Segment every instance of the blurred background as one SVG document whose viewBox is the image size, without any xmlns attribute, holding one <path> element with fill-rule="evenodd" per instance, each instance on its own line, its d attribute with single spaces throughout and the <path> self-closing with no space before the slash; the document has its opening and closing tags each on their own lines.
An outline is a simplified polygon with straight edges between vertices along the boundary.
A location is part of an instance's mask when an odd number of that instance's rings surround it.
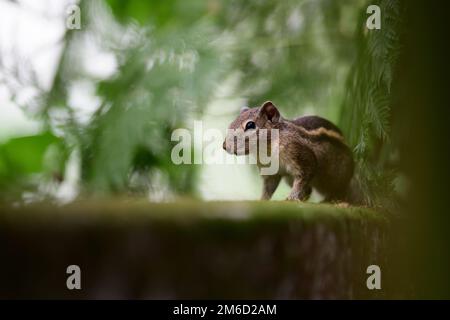
<svg viewBox="0 0 450 320">
<path fill-rule="evenodd" d="M 365 237 L 368 219 L 356 228 L 372 249 L 383 243 L 382 254 L 390 257 L 397 275 L 404 273 L 405 291 L 416 286 L 414 297 L 450 297 L 450 277 L 448 193 L 449 169 L 448 134 L 448 68 L 446 11 L 444 2 L 385 0 L 253 0 L 243 1 L 208 0 L 126 1 L 0 0 L 0 205 L 17 206 L 45 202 L 64 204 L 81 199 L 107 199 L 102 204 L 114 206 L 113 197 L 137 198 L 152 202 L 170 202 L 185 199 L 210 200 L 249 200 L 259 198 L 261 182 L 255 169 L 247 165 L 175 165 L 170 158 L 172 148 L 171 133 L 178 128 L 193 128 L 194 120 L 202 120 L 205 128 L 225 129 L 243 106 L 256 106 L 271 99 L 286 118 L 309 114 L 326 117 L 339 125 L 354 153 L 357 183 L 367 205 L 389 210 L 394 222 L 390 227 L 396 241 L 389 241 L 379 232 L 375 238 Z M 12 262 L 9 271 L 26 270 L 35 261 L 48 261 L 42 257 L 57 256 L 53 250 L 54 238 L 48 237 L 51 246 L 34 246 L 45 251 L 45 255 L 23 255 L 26 263 L 13 264 L 20 253 L 21 236 L 14 246 L 7 242 L 16 239 L 16 230 L 5 223 L 4 253 Z M 112 232 L 110 241 L 104 238 L 104 246 L 91 246 L 91 238 L 82 236 L 82 251 L 89 247 L 93 252 L 86 262 L 109 248 L 113 253 L 123 242 Z M 367 6 L 377 4 L 381 10 L 381 30 L 366 29 Z M 67 29 L 67 18 L 74 14 L 72 4 L 80 7 L 80 29 Z M 210 251 L 221 256 L 220 247 L 211 246 L 196 262 L 209 266 Z M 78 239 L 69 232 L 61 232 L 51 222 L 48 226 L 58 239 Z M 270 275 L 282 275 L 285 270 L 295 270 L 289 257 L 298 247 L 286 252 L 287 269 L 282 266 L 280 273 L 267 269 Z M 198 228 L 215 234 L 222 229 L 221 240 L 234 239 L 227 228 Z M 328 249 L 326 232 L 317 236 L 317 248 Z M 274 230 L 274 221 L 270 220 L 261 231 L 262 240 Z M 138 238 L 132 248 L 160 243 Z M 284 199 L 289 189 L 285 186 L 276 191 L 275 199 Z M 31 247 L 43 234 L 37 224 L 36 237 L 28 237 Z M 272 204 L 273 213 L 289 206 L 282 202 Z M 215 211 L 230 214 L 240 211 L 228 206 Z M 260 246 L 278 263 L 278 258 L 264 243 Z M 245 257 L 248 250 L 237 241 L 236 249 Z M 328 266 L 321 255 L 312 267 Z M 92 236 L 104 236 L 92 222 Z M 339 224 L 343 229 L 339 234 L 352 238 L 344 224 Z M 317 206 L 318 210 L 339 210 L 331 206 Z M 11 281 L 11 288 L 17 288 L 14 278 L 3 272 Z M 234 259 L 225 254 L 219 265 Z M 236 265 L 236 271 L 246 270 L 246 264 Z M 328 251 L 341 258 L 341 252 L 336 249 Z M 298 234 L 307 237 L 309 233 L 300 228 Z M 198 246 L 210 244 L 200 237 Z M 142 228 L 143 239 L 152 235 Z M 305 257 L 318 252 L 315 246 Z M 207 211 L 207 204 L 199 202 L 200 207 Z M 171 233 L 166 244 L 173 245 Z M 122 252 L 134 254 L 127 246 Z M 187 245 L 193 253 L 199 248 Z M 318 283 L 326 279 L 319 273 Z M 43 263 L 42 270 L 52 271 Z M 309 266 L 300 259 L 299 266 Z M 186 264 L 193 262 L 188 254 Z M 61 252 L 67 243 L 61 242 Z M 264 253 L 260 261 L 267 261 Z"/>
<path fill-rule="evenodd" d="M 5 202 L 24 203 L 49 200 L 65 203 L 77 198 L 118 195 L 147 198 L 152 201 L 167 201 L 186 197 L 207 200 L 259 199 L 261 182 L 255 169 L 247 165 L 174 165 L 169 156 L 174 143 L 169 138 L 176 127 L 192 129 L 194 120 L 202 120 L 204 127 L 225 130 L 243 106 L 256 106 L 271 99 L 286 118 L 314 113 L 332 120 L 342 128 L 358 162 L 359 183 L 368 204 L 380 204 L 405 190 L 407 184 L 398 169 L 397 141 L 391 139 L 393 104 L 390 95 L 399 48 L 401 5 L 397 0 L 376 1 L 382 10 L 382 30 L 368 30 L 365 25 L 369 0 L 226 1 L 218 0 L 171 1 L 107 0 L 103 1 L 1 0 L 0 5 L 0 198 Z M 80 7 L 80 29 L 69 30 L 67 26 L 73 3 Z M 284 184 L 275 195 L 275 199 L 284 199 L 289 189 Z"/>
</svg>

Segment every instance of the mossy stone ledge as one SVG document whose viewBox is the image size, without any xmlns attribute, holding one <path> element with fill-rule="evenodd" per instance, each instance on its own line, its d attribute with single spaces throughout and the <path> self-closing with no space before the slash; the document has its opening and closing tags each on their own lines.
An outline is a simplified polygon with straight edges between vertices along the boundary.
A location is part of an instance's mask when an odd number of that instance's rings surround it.
<svg viewBox="0 0 450 320">
<path fill-rule="evenodd" d="M 384 282 L 389 265 L 386 251 L 389 244 L 389 220 L 386 214 L 367 208 L 287 202 L 195 202 L 187 201 L 157 204 L 119 200 L 115 201 L 79 202 L 63 206 L 39 205 L 17 208 L 0 208 L 0 298 L 62 298 L 67 299 L 90 298 L 134 298 L 141 299 L 164 298 L 251 298 L 274 299 L 332 299 L 385 298 L 390 295 L 389 289 L 369 290 L 366 285 L 368 265 L 376 264 L 382 268 Z M 66 286 L 67 277 L 66 268 L 70 265 L 78 265 L 81 269 L 81 290 L 68 290 Z"/>
</svg>

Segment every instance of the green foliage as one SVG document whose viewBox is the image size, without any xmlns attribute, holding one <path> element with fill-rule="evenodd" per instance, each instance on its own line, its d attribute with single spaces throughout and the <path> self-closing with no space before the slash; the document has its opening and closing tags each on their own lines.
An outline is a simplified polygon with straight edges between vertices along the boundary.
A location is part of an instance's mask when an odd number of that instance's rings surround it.
<svg viewBox="0 0 450 320">
<path fill-rule="evenodd" d="M 208 1 L 201 0 L 181 1 L 176 0 L 156 1 L 138 1 L 108 0 L 106 1 L 115 17 L 124 24 L 134 20 L 143 25 L 149 24 L 157 28 L 163 27 L 171 24 L 177 27 L 181 25 L 187 26 L 198 19 L 202 18 L 208 9 L 207 7 Z"/>
<path fill-rule="evenodd" d="M 189 127 L 191 119 L 200 117 L 219 86 L 231 79 L 235 79 L 232 96 L 247 99 L 248 105 L 253 106 L 270 99 L 276 103 L 287 118 L 309 113 L 321 115 L 339 123 L 354 151 L 358 164 L 358 183 L 368 203 L 377 204 L 392 190 L 395 167 L 392 162 L 396 144 L 390 141 L 393 103 L 391 94 L 399 49 L 400 9 L 399 0 L 377 0 L 382 10 L 382 30 L 369 31 L 365 27 L 367 0 L 342 0 L 230 1 L 210 0 L 181 1 L 106 0 L 102 1 L 82 1 L 83 29 L 67 32 L 63 40 L 63 48 L 52 87 L 48 92 L 42 92 L 33 104 L 33 115 L 43 120 L 45 128 L 61 137 L 52 142 L 36 136 L 28 142 L 29 147 L 3 146 L 0 150 L 0 184 L 3 189 L 13 186 L 12 181 L 22 181 L 35 174 L 54 171 L 63 179 L 64 165 L 72 151 L 77 154 L 81 173 L 81 191 L 86 195 L 121 193 L 143 195 L 154 189 L 173 195 L 195 195 L 197 166 L 175 166 L 170 159 L 171 134 L 175 128 Z M 82 57 L 92 46 L 115 62 L 112 74 L 98 76 L 85 67 L 90 57 Z M 86 118 L 72 102 L 73 88 L 81 82 L 92 90 L 91 99 L 99 103 Z M 42 167 L 42 159 L 47 152 L 53 154 L 52 169 Z"/>
<path fill-rule="evenodd" d="M 392 199 L 394 188 L 395 171 L 390 162 L 390 158 L 395 150 L 395 146 L 390 142 L 391 117 L 393 102 L 391 92 L 396 64 L 400 50 L 400 35 L 402 22 L 400 0 L 381 0 L 371 4 L 379 4 L 381 11 L 381 30 L 368 30 L 365 26 L 364 13 L 367 6 L 363 7 L 362 17 L 357 30 L 358 53 L 356 61 L 353 65 L 347 83 L 348 89 L 343 103 L 340 122 L 350 144 L 354 149 L 357 162 L 357 175 L 360 187 L 367 203 L 372 204 L 379 204 L 387 199 Z"/>
<path fill-rule="evenodd" d="M 170 176 L 178 171 L 178 167 L 171 165 L 170 156 L 170 134 L 176 128 L 184 125 L 184 118 L 186 114 L 197 106 L 204 106 L 208 84 L 196 82 L 206 80 L 198 76 L 197 72 L 202 72 L 201 68 L 196 68 L 191 72 L 180 70 L 177 62 L 153 62 L 151 69 L 147 66 L 149 60 L 157 53 L 152 46 L 144 46 L 125 52 L 124 60 L 118 71 L 119 76 L 99 83 L 98 92 L 104 103 L 93 119 L 92 123 L 85 136 L 87 142 L 84 146 L 83 157 L 84 178 L 96 191 L 122 191 L 126 189 L 130 171 L 136 167 L 135 158 L 139 149 L 139 162 L 143 161 L 142 153 L 147 153 L 146 157 L 147 161 L 145 168 L 159 167 L 167 172 Z M 198 54 L 203 63 L 208 63 L 208 51 L 203 52 L 191 51 L 192 59 Z M 172 48 L 172 53 L 182 59 L 186 49 L 176 49 Z M 192 189 L 192 184 L 179 185 L 180 189 Z M 157 46 L 158 50 L 163 50 L 161 46 Z M 124 86 L 130 89 L 123 90 Z M 184 168 L 186 172 L 190 170 Z"/>
<path fill-rule="evenodd" d="M 238 35 L 229 46 L 224 45 L 226 51 L 230 53 L 234 69 L 239 71 L 240 75 L 237 94 L 246 97 L 250 106 L 256 106 L 266 100 L 273 100 L 287 116 L 299 116 L 307 110 L 335 120 L 339 109 L 339 97 L 343 95 L 344 81 L 355 51 L 353 32 L 360 1 L 330 1 L 326 0 L 314 1 L 260 1 L 252 0 L 243 2 L 239 1 L 226 1 L 221 16 L 223 25 L 233 34 Z"/>
<path fill-rule="evenodd" d="M 68 155 L 65 145 L 61 139 L 49 132 L 45 132 L 41 134 L 11 139 L 0 145 L 0 190 L 3 194 L 0 198 L 20 195 L 24 188 L 35 188 L 37 184 L 38 179 L 32 179 L 40 176 L 46 180 L 49 181 L 62 179 Z"/>
<path fill-rule="evenodd" d="M 96 15 L 86 17 L 86 26 L 82 32 L 69 33 L 66 38 L 67 43 L 58 74 L 45 109 L 51 123 L 54 110 L 64 110 L 68 116 L 62 128 L 68 138 L 81 153 L 81 177 L 85 194 L 99 194 L 122 193 L 144 194 L 152 188 L 168 189 L 176 194 L 195 194 L 195 177 L 197 168 L 193 166 L 175 166 L 171 160 L 171 134 L 174 129 L 188 126 L 187 118 L 199 115 L 209 100 L 224 68 L 217 49 L 209 42 L 213 35 L 213 27 L 208 19 L 197 19 L 205 14 L 203 6 L 189 7 L 189 26 L 184 19 L 168 14 L 173 6 L 181 10 L 184 6 L 180 0 L 162 3 L 135 1 L 109 1 L 114 16 L 103 20 L 106 29 L 95 24 Z M 98 37 L 109 42 L 97 41 L 96 45 L 114 56 L 117 63 L 117 69 L 112 76 L 100 80 L 92 78 L 76 58 L 85 49 L 84 41 Z M 95 95 L 102 103 L 85 125 L 77 118 L 76 111 L 70 104 L 67 89 L 81 78 L 95 87 Z M 115 28 L 129 38 L 125 42 L 122 36 L 110 33 L 108 27 Z M 138 27 L 128 22 L 136 20 L 143 24 L 148 23 L 150 27 Z M 94 6 L 84 2 L 86 12 L 92 12 Z M 115 17 L 124 25 L 115 25 Z M 107 11 L 102 6 L 96 10 Z"/>
</svg>

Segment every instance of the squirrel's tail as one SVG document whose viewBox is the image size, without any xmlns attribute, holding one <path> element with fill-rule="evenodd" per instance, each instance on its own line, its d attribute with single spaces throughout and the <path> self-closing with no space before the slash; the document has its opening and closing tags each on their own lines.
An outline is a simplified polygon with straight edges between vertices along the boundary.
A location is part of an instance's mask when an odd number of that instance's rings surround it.
<svg viewBox="0 0 450 320">
<path fill-rule="evenodd" d="M 352 205 L 367 206 L 368 204 L 366 197 L 365 197 L 361 187 L 361 184 L 359 180 L 356 176 L 353 176 L 348 186 L 346 194 L 346 197 L 345 201 Z"/>
</svg>

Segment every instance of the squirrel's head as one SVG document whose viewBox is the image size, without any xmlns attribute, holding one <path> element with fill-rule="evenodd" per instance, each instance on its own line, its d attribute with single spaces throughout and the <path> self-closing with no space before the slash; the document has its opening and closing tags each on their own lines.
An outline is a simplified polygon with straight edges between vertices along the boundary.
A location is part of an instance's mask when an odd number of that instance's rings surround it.
<svg viewBox="0 0 450 320">
<path fill-rule="evenodd" d="M 243 108 L 238 116 L 230 125 L 228 129 L 226 138 L 223 144 L 223 148 L 230 154 L 243 155 L 249 154 L 250 146 L 252 142 L 256 142 L 256 146 L 260 136 L 263 136 L 267 138 L 267 142 L 270 143 L 270 130 L 276 128 L 280 120 L 280 114 L 278 110 L 271 101 L 267 101 L 259 107 L 251 108 Z M 260 134 L 261 129 L 267 129 L 267 135 Z"/>
</svg>

